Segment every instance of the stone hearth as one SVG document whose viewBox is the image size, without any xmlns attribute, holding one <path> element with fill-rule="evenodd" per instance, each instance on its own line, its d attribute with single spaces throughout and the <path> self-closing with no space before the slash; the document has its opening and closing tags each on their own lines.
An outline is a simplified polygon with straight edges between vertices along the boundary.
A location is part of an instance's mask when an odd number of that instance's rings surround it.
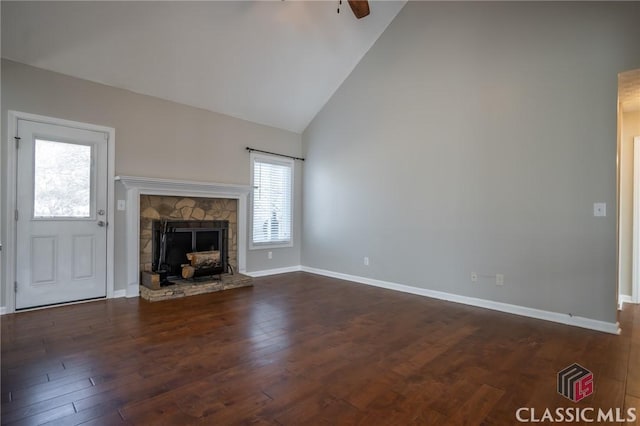
<svg viewBox="0 0 640 426">
<path fill-rule="evenodd" d="M 157 289 L 152 289 L 140 284 L 140 297 L 151 302 L 175 299 L 195 295 L 208 293 L 242 287 L 253 286 L 252 278 L 246 275 L 237 273 L 239 274 L 222 274 L 219 280 L 173 280 L 175 284 Z"/>
</svg>

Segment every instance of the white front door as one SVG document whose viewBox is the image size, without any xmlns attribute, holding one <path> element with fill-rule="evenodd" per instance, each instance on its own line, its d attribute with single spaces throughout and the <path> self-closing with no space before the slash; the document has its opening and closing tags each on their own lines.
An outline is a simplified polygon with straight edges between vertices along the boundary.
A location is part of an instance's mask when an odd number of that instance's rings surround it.
<svg viewBox="0 0 640 426">
<path fill-rule="evenodd" d="M 17 180 L 16 309 L 20 309 L 102 297 L 106 297 L 107 211 L 107 149 L 108 137 L 105 133 L 19 119 L 18 124 L 18 134 L 20 138 L 18 147 Z"/>
</svg>

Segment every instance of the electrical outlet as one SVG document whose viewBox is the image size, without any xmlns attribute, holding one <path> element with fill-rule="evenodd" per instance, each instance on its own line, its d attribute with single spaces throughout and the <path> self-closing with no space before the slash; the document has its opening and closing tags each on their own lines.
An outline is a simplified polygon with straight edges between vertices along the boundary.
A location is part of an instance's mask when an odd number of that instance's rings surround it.
<svg viewBox="0 0 640 426">
<path fill-rule="evenodd" d="M 471 274 L 471 280 L 472 282 L 476 282 L 478 281 L 478 277 L 477 273 L 473 272 Z"/>
<path fill-rule="evenodd" d="M 266 254 L 268 255 L 268 259 L 272 259 L 273 257 L 272 251 L 270 251 Z"/>
<path fill-rule="evenodd" d="M 369 266 L 369 259 L 368 257 L 364 257 L 364 260 L 363 261 L 365 266 Z"/>
<path fill-rule="evenodd" d="M 504 275 L 502 274 L 496 274 L 496 285 L 499 286 L 503 286 L 504 284 Z"/>
</svg>

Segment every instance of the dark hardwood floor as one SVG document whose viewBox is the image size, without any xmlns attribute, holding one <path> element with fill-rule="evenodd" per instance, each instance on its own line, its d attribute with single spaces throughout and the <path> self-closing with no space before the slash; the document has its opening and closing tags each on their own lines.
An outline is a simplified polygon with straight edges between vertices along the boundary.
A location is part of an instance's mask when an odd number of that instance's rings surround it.
<svg viewBox="0 0 640 426">
<path fill-rule="evenodd" d="M 627 304 L 621 314 L 622 336 L 617 336 L 301 273 L 294 273 L 256 279 L 253 287 L 152 304 L 138 299 L 116 299 L 2 316 L 2 343 L 1 424 L 185 425 L 190 424 L 303 424 L 424 425 L 471 424 L 503 425 L 516 423 L 515 412 L 519 407 L 535 407 L 538 417 L 546 407 L 640 408 L 640 308 Z M 556 393 L 556 372 L 576 361 L 594 373 L 595 393 L 576 404 Z"/>
</svg>

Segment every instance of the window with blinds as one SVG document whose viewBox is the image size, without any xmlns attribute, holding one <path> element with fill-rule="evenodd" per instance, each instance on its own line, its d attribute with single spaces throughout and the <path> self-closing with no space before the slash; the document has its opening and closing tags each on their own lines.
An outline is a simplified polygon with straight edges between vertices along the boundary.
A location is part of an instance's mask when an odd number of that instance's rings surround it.
<svg viewBox="0 0 640 426">
<path fill-rule="evenodd" d="M 293 160 L 262 155 L 251 153 L 251 163 L 253 192 L 252 203 L 252 231 L 251 248 L 262 248 L 272 246 L 292 246 L 292 228 Z"/>
</svg>

